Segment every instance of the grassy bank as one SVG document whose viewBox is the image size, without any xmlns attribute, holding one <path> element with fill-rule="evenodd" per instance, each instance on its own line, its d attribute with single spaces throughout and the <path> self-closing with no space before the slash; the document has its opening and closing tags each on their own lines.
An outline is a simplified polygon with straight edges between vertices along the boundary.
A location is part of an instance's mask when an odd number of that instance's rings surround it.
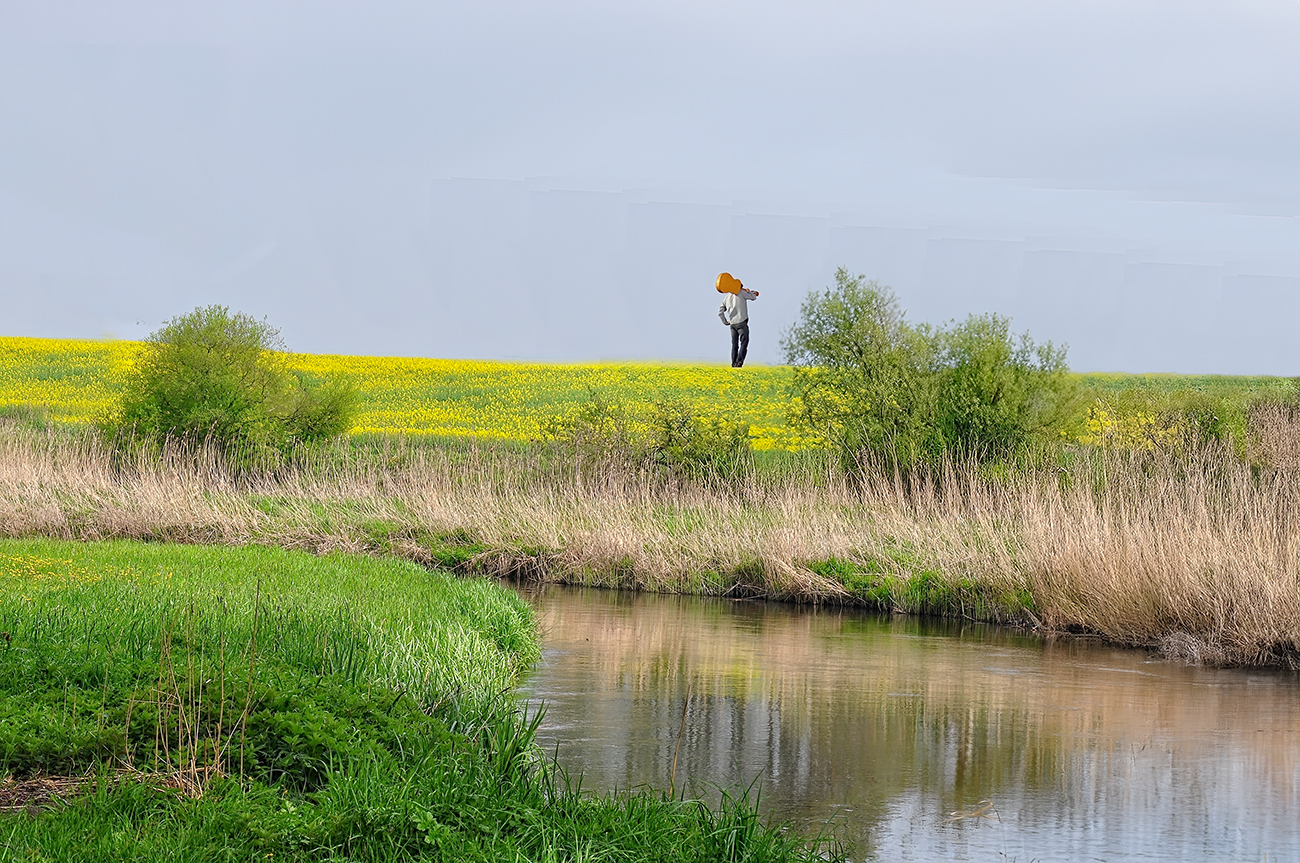
<svg viewBox="0 0 1300 863">
<path fill-rule="evenodd" d="M 472 572 L 623 588 L 858 603 L 906 612 L 941 614 L 1102 635 L 1117 643 L 1156 648 L 1171 656 L 1211 664 L 1296 664 L 1300 651 L 1300 477 L 1292 470 L 1257 471 L 1224 449 L 1184 453 L 1099 449 L 1068 450 L 1059 461 L 1020 470 L 960 469 L 906 485 L 879 477 L 851 483 L 821 453 L 791 454 L 779 463 L 760 464 L 728 483 L 686 480 L 671 474 L 576 468 L 544 447 L 428 446 L 389 440 L 361 446 L 346 442 L 264 475 L 235 476 L 212 453 L 172 453 L 124 461 L 88 435 L 10 429 L 0 436 L 0 530 L 11 536 L 52 536 L 73 539 L 127 538 L 384 553 Z"/>
<path fill-rule="evenodd" d="M 763 827 L 748 804 L 732 803 L 717 810 L 647 794 L 595 798 L 579 794 L 538 756 L 530 728 L 508 694 L 519 669 L 536 656 L 530 610 L 518 598 L 488 581 L 458 578 L 391 559 L 335 555 L 319 557 L 272 548 L 219 548 L 121 542 L 85 544 L 42 539 L 0 542 L 0 773 L 0 857 L 17 860 L 728 860 L 809 859 L 797 841 Z"/>
<path fill-rule="evenodd" d="M 213 452 L 151 451 L 128 442 L 108 446 L 88 431 L 88 417 L 107 411 L 135 344 L 0 338 L 0 535 L 119 538 L 383 553 L 471 572 L 623 588 L 859 603 L 897 611 L 965 617 L 1103 636 L 1118 643 L 1156 648 L 1170 656 L 1216 664 L 1300 664 L 1300 573 L 1294 512 L 1300 475 L 1300 410 L 1295 379 L 1081 374 L 1077 414 L 1052 440 L 1035 439 L 1036 455 L 986 466 L 949 466 L 903 481 L 870 469 L 851 479 L 836 458 L 787 424 L 789 370 L 637 365 L 572 366 L 293 356 L 290 363 L 306 375 L 343 375 L 357 385 L 362 403 L 360 423 L 349 438 L 261 471 L 235 470 Z"/>
</svg>

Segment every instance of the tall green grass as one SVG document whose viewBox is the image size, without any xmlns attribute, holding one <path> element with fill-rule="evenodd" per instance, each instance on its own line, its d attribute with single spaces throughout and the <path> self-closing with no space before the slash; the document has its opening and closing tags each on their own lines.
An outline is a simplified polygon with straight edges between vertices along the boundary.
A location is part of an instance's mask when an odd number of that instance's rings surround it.
<svg viewBox="0 0 1300 863">
<path fill-rule="evenodd" d="M 528 719 L 510 694 L 519 669 L 537 657 L 531 612 L 519 597 L 486 580 L 461 579 L 392 559 L 310 555 L 276 549 L 25 540 L 0 543 L 0 777 L 84 776 L 81 789 L 64 800 L 34 797 L 25 811 L 0 814 L 0 860 L 786 860 L 811 858 L 798 840 L 764 826 L 744 799 L 716 810 L 652 793 L 592 798 L 542 757 L 533 739 L 538 718 Z"/>
</svg>

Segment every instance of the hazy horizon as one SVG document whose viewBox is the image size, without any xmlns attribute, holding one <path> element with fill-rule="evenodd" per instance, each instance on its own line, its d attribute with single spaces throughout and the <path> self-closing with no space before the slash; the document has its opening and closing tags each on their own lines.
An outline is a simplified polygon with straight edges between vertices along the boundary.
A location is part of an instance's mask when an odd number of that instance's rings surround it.
<svg viewBox="0 0 1300 863">
<path fill-rule="evenodd" d="M 1300 2 L 1097 4 L 838 3 L 476 4 L 297 2 L 172 4 L 0 3 L 0 335 L 142 338 L 171 316 L 214 302 L 270 319 L 296 352 L 557 361 L 724 361 L 728 347 L 712 279 L 726 269 L 763 294 L 752 307 L 753 361 L 779 362 L 778 334 L 795 319 L 805 292 L 829 285 L 838 265 L 892 286 L 916 322 L 997 311 L 1039 339 L 1068 343 L 1076 371 L 1291 374 L 1298 364 L 1287 324 L 1300 316 L 1300 55 Z"/>
</svg>

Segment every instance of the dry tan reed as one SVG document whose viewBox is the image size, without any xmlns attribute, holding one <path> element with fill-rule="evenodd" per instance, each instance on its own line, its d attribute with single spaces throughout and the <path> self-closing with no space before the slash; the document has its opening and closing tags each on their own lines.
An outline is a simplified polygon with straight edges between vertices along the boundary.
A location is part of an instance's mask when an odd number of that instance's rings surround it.
<svg viewBox="0 0 1300 863">
<path fill-rule="evenodd" d="M 1248 414 L 1248 444 L 1252 462 L 1284 472 L 1300 472 L 1300 410 L 1295 405 L 1272 402 L 1263 402 L 1253 407 Z"/>
<path fill-rule="evenodd" d="M 0 812 L 14 812 L 25 811 L 31 813 L 82 793 L 85 789 L 93 787 L 96 778 L 92 775 L 73 777 L 57 777 L 39 776 L 16 780 L 11 777 L 0 778 Z"/>
<path fill-rule="evenodd" d="M 397 440 L 380 452 L 347 451 L 250 479 L 237 477 L 212 453 L 172 451 L 124 463 L 90 437 L 3 428 L 0 432 L 0 535 L 90 539 L 121 538 L 226 544 L 263 543 L 317 551 L 393 552 L 423 562 L 437 561 L 447 545 L 474 550 L 462 567 L 499 575 L 669 592 L 729 592 L 800 601 L 855 601 L 850 587 L 816 563 L 833 560 L 895 587 L 928 578 L 964 604 L 942 610 L 1060 630 L 1095 632 L 1117 643 L 1154 647 L 1172 656 L 1204 664 L 1296 664 L 1300 653 L 1300 482 L 1292 470 L 1253 471 L 1226 452 L 1186 456 L 1098 452 L 1080 454 L 1070 466 L 997 478 L 966 468 L 909 484 L 884 478 L 852 484 L 832 471 L 777 477 L 754 476 L 729 488 L 615 471 L 581 473 L 546 466 L 532 453 L 408 446 Z M 903 611 L 936 610 L 903 590 L 892 590 L 889 601 Z"/>
<path fill-rule="evenodd" d="M 115 769 L 110 772 L 93 773 L 77 776 L 55 776 L 39 775 L 18 779 L 8 776 L 0 780 L 0 812 L 26 812 L 31 814 L 95 792 L 103 780 L 111 783 L 132 782 L 177 792 L 188 798 L 200 798 L 216 773 L 215 768 L 207 767 L 169 771 L 143 772 L 128 767 Z"/>
</svg>

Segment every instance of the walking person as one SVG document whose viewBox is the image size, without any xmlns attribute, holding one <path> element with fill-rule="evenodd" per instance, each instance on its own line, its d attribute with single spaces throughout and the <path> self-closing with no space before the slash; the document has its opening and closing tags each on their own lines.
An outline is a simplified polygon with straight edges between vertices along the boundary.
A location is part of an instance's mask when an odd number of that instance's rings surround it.
<svg viewBox="0 0 1300 863">
<path fill-rule="evenodd" d="M 724 300 L 719 308 L 719 318 L 731 329 L 731 367 L 736 368 L 743 367 L 750 338 L 747 302 L 758 298 L 758 292 L 745 289 L 740 281 L 735 279 L 735 292 L 725 292 Z"/>
</svg>

